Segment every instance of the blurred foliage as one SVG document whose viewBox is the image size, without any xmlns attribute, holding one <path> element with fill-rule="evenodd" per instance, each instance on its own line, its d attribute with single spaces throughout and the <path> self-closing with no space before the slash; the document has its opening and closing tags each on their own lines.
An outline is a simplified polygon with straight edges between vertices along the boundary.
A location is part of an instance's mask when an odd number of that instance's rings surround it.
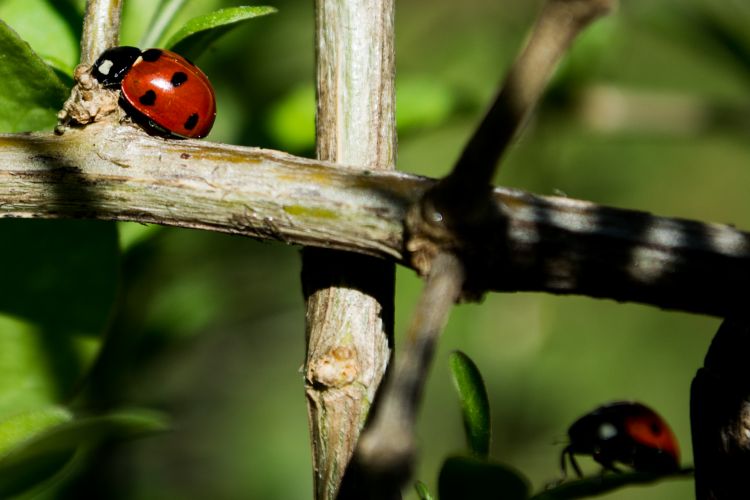
<svg viewBox="0 0 750 500">
<path fill-rule="evenodd" d="M 122 262 L 118 262 L 115 225 L 83 222 L 5 221 L 1 228 L 7 284 L 0 323 L 0 393 L 19 388 L 13 414 L 64 405 L 105 413 L 124 405 L 158 407 L 174 417 L 174 430 L 145 440 L 103 446 L 93 459 L 82 457 L 71 480 L 48 498 L 169 499 L 310 498 L 311 482 L 305 403 L 299 369 L 304 357 L 303 311 L 297 250 L 280 244 L 263 244 L 238 237 L 150 226 L 119 225 Z M 562 194 L 603 204 L 750 227 L 746 185 L 750 184 L 748 68 L 750 8 L 744 0 L 627 0 L 615 15 L 591 29 L 576 45 L 551 84 L 550 92 L 500 169 L 497 182 L 543 194 Z M 417 473 L 429 491 L 438 491 L 438 473 L 445 457 L 465 448 L 461 415 L 450 387 L 448 353 L 460 348 L 481 367 L 492 407 L 492 456 L 529 476 L 533 492 L 559 477 L 558 459 L 567 426 L 586 409 L 614 399 L 638 399 L 656 408 L 672 424 L 686 457 L 690 457 L 688 387 L 719 320 L 610 301 L 528 294 L 489 295 L 483 304 L 463 305 L 456 309 L 440 344 L 420 419 L 421 459 Z M 435 177 L 446 174 L 524 39 L 541 2 L 465 0 L 459 9 L 446 0 L 414 0 L 396 4 L 399 169 Z M 196 61 L 210 78 L 217 92 L 218 116 L 209 140 L 311 153 L 314 126 L 313 11 L 309 2 L 268 0 L 279 13 L 245 23 L 214 42 Z M 59 75 L 71 72 L 77 61 L 83 0 L 0 0 L 0 17 Z M 0 95 L 17 90 L 33 99 L 27 111 L 42 110 L 33 124 L 0 123 L 3 132 L 53 127 L 55 110 L 64 96 L 49 70 L 31 55 L 24 63 L 4 64 Z M 125 0 L 122 44 L 138 45 L 162 1 Z M 160 40 L 170 39 L 191 19 L 238 3 L 221 0 L 187 1 L 158 29 Z M 614 500 L 688 498 L 693 490 L 689 480 L 619 490 L 601 497 Z M 402 332 L 421 286 L 411 271 L 398 269 L 397 332 Z M 6 33 L 0 54 L 26 49 Z M 45 465 L 53 471 L 69 462 L 66 454 Z M 94 361 L 95 365 L 86 385 L 79 378 Z M 108 337 L 98 356 L 100 337 L 108 323 Z M 599 467 L 584 458 L 581 465 L 590 473 Z M 418 498 L 410 487 L 405 498 Z"/>
</svg>

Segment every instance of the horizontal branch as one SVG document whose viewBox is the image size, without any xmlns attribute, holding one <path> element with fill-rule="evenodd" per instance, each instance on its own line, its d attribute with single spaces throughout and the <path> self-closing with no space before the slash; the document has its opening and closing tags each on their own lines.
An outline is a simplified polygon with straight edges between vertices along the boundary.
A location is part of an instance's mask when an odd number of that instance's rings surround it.
<svg viewBox="0 0 750 500">
<path fill-rule="evenodd" d="M 132 221 L 210 230 L 302 245 L 341 249 L 391 259 L 403 265 L 411 265 L 405 252 L 404 219 L 408 209 L 435 181 L 402 173 L 339 169 L 330 164 L 275 151 L 195 141 L 169 141 L 149 136 L 130 127 L 96 124 L 60 137 L 49 134 L 0 135 L 0 217 L 77 218 Z M 495 195 L 502 217 L 487 242 L 501 242 L 496 259 L 484 275 L 490 288 L 497 291 L 535 291 L 584 295 L 650 304 L 660 307 L 723 316 L 734 310 L 739 301 L 734 290 L 742 290 L 750 277 L 750 235 L 729 226 L 653 216 L 644 212 L 616 209 L 566 198 L 544 197 L 505 188 L 495 188 Z"/>
</svg>

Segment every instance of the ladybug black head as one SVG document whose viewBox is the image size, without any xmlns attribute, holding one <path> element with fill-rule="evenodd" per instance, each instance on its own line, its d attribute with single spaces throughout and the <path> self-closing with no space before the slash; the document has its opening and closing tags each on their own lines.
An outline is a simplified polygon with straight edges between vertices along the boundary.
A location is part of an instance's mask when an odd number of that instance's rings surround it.
<svg viewBox="0 0 750 500">
<path fill-rule="evenodd" d="M 103 87 L 115 87 L 119 85 L 135 61 L 141 54 L 141 50 L 135 47 L 127 46 L 120 46 L 109 49 L 102 53 L 94 64 L 92 70 L 92 75 Z"/>
</svg>

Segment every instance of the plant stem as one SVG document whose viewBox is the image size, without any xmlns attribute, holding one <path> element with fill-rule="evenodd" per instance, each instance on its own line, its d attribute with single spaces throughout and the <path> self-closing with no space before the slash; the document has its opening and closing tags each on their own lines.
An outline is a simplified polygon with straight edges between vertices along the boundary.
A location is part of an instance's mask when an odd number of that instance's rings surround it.
<svg viewBox="0 0 750 500">
<path fill-rule="evenodd" d="M 122 0 L 87 0 L 86 11 L 84 19 L 81 43 L 81 54 L 80 63 L 86 65 L 92 65 L 103 51 L 118 44 L 121 12 L 122 6 Z"/>
<path fill-rule="evenodd" d="M 356 495 L 339 494 L 340 484 L 391 356 L 395 270 L 393 263 L 359 255 L 316 249 L 304 249 L 303 254 L 303 288 L 307 306 L 306 329 L 308 343 L 305 382 L 312 442 L 315 495 L 316 499 L 356 498 Z M 317 114 L 316 129 L 318 158 L 361 169 L 390 170 L 395 168 L 396 137 L 395 120 L 393 0 L 316 0 Z"/>
</svg>

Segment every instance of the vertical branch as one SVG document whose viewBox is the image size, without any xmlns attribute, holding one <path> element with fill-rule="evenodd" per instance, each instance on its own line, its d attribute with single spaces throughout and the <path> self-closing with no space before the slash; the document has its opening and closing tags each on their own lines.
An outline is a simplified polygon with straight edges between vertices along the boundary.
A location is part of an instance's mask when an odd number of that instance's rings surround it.
<svg viewBox="0 0 750 500">
<path fill-rule="evenodd" d="M 747 374 L 747 354 L 750 349 L 750 318 L 746 314 L 724 321 L 711 344 L 703 366 L 695 376 L 691 388 L 691 422 L 695 471 L 696 500 L 731 500 L 750 497 L 750 483 L 747 478 L 747 472 L 750 468 L 750 385 Z"/>
<path fill-rule="evenodd" d="M 394 266 L 384 261 L 362 256 L 322 250 L 304 249 L 302 279 L 307 309 L 306 318 L 307 352 L 305 379 L 314 468 L 315 499 L 334 498 L 391 355 L 393 322 Z M 396 147 L 395 118 L 393 20 L 394 0 L 316 0 L 317 110 L 317 154 L 319 158 L 369 169 L 394 169 Z"/>
<path fill-rule="evenodd" d="M 120 19 L 122 6 L 122 0 L 87 0 L 81 43 L 81 53 L 80 64 L 91 65 L 104 50 L 117 45 L 119 38 Z"/>
</svg>

